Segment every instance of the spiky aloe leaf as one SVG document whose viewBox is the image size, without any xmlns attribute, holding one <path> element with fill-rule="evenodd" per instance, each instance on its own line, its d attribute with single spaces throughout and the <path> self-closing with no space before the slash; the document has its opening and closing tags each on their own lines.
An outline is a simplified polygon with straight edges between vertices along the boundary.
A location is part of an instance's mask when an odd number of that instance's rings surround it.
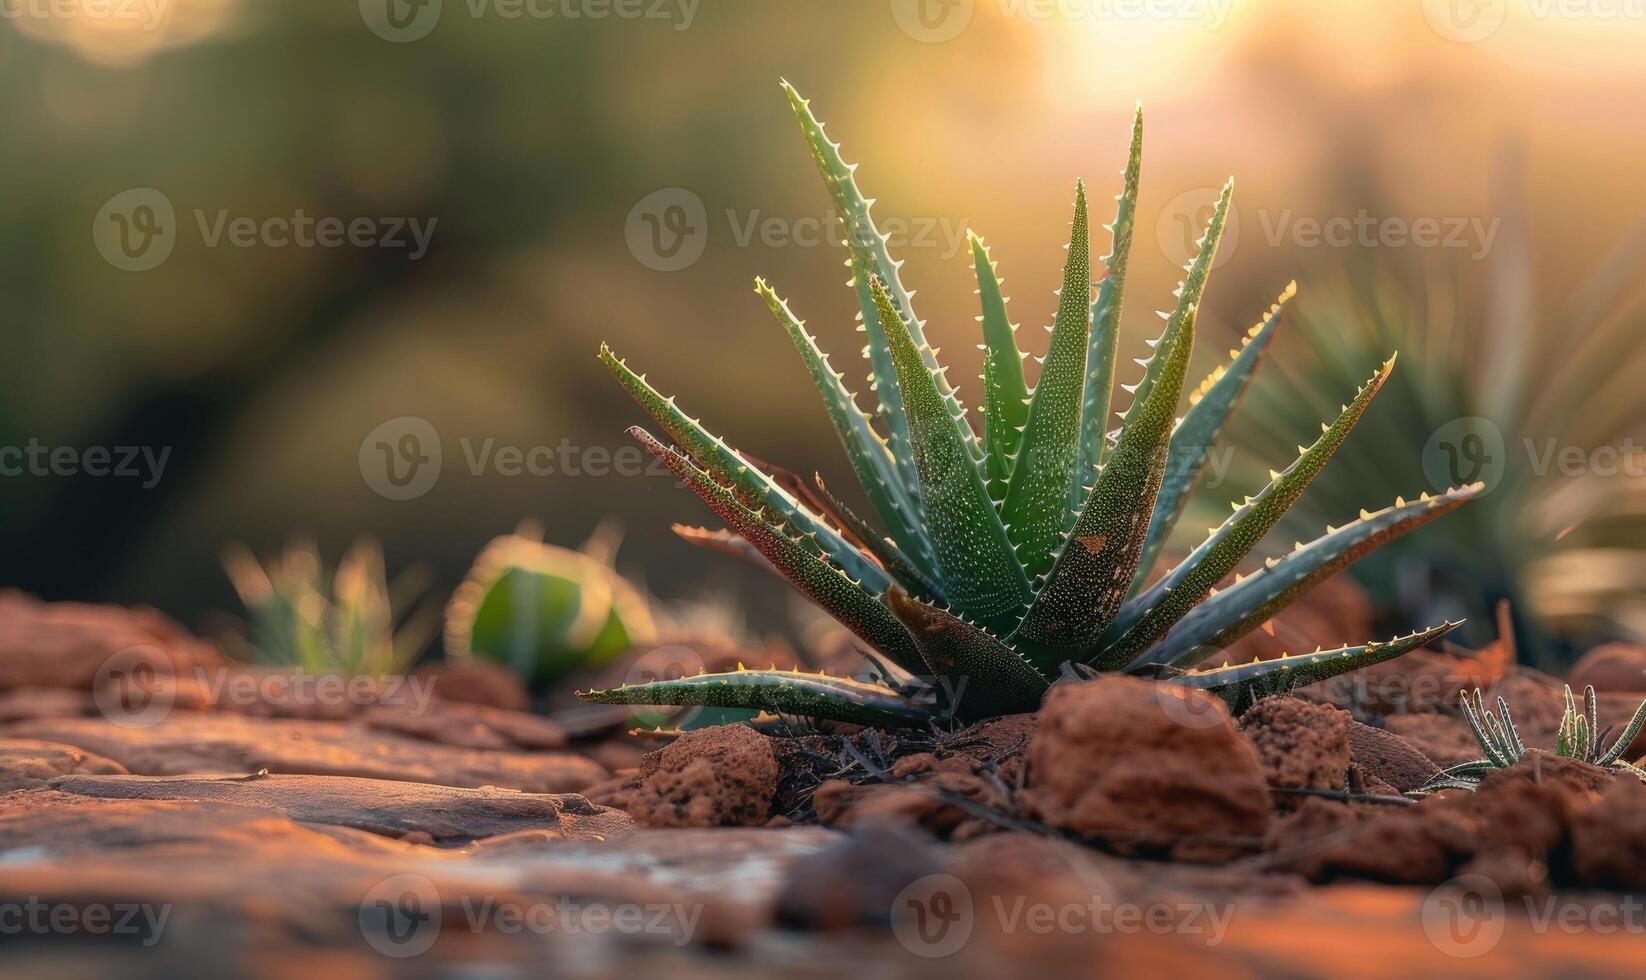
<svg viewBox="0 0 1646 980">
<path fill-rule="evenodd" d="M 701 497 L 729 527 L 745 538 L 802 593 L 867 643 L 886 654 L 907 671 L 919 672 L 924 664 L 907 633 L 875 595 L 802 545 L 803 537 L 790 537 L 788 525 L 774 524 L 769 514 L 752 510 L 683 453 L 666 446 L 640 427 L 632 427 L 628 432 Z"/>
<path fill-rule="evenodd" d="M 1107 270 L 1091 309 L 1092 326 L 1084 386 L 1079 449 L 1069 505 L 1070 512 L 1076 511 L 1084 502 L 1088 487 L 1094 485 L 1100 464 L 1107 450 L 1107 429 L 1112 393 L 1125 279 L 1134 225 L 1141 163 L 1142 109 L 1140 104 L 1136 109 L 1127 166 L 1122 173 L 1124 182 L 1122 192 L 1118 195 L 1115 221 L 1105 229 L 1112 233 L 1111 253 L 1101 259 Z"/>
<path fill-rule="evenodd" d="M 1169 459 L 1133 587 L 1140 588 L 1152 570 L 1159 551 L 1175 526 L 1187 499 L 1203 473 L 1219 433 L 1248 386 L 1272 338 L 1288 301 L 1296 294 L 1296 281 L 1289 284 L 1265 317 L 1249 330 L 1238 351 L 1230 351 L 1231 361 L 1213 371 L 1190 397 L 1191 408 L 1174 429 Z"/>
<path fill-rule="evenodd" d="M 893 538 L 923 561 L 930 560 L 918 529 L 918 516 L 896 469 L 896 463 L 886 446 L 843 382 L 844 375 L 833 370 L 827 356 L 785 302 L 760 278 L 754 287 L 802 356 L 855 472 L 872 506 L 890 531 Z"/>
<path fill-rule="evenodd" d="M 610 704 L 696 706 L 758 710 L 859 724 L 903 727 L 923 725 L 934 717 L 928 707 L 894 689 L 844 678 L 794 671 L 741 669 L 735 672 L 708 674 L 578 693 L 580 698 L 597 703 Z"/>
<path fill-rule="evenodd" d="M 1110 630 L 1110 637 L 1119 636 L 1103 648 L 1092 664 L 1100 669 L 1118 669 L 1157 641 L 1245 557 L 1290 508 L 1340 446 L 1391 372 L 1396 358 L 1392 355 L 1360 390 L 1334 423 L 1322 423 L 1322 435 L 1282 472 L 1273 474 L 1271 482 L 1255 496 L 1236 506 L 1233 515 L 1165 577 L 1129 601 Z"/>
<path fill-rule="evenodd" d="M 969 624 L 947 612 L 913 599 L 895 588 L 887 594 L 887 605 L 910 633 L 932 673 L 939 677 L 947 690 L 940 693 L 959 720 L 968 721 L 1037 710 L 1049 682 L 1017 653 L 980 627 Z"/>
<path fill-rule="evenodd" d="M 1147 530 L 1147 519 L 1160 486 L 1168 450 L 1168 439 L 1194 339 L 1196 310 L 1192 306 L 1158 358 L 1162 364 L 1160 379 L 1133 423 L 1125 428 L 1072 530 L 1062 545 L 1049 575 L 1019 628 L 1008 640 L 1043 671 L 1055 670 L 1063 661 L 1080 656 L 1097 641 L 1119 610 L 1132 580 Z"/>
<path fill-rule="evenodd" d="M 1646 727 L 1646 701 L 1643 701 L 1618 737 L 1596 759 L 1597 764 L 1608 765 L 1616 763 L 1641 731 L 1642 727 Z"/>
<path fill-rule="evenodd" d="M 602 343 L 598 356 L 612 374 L 690 457 L 718 480 L 734 488 L 743 502 L 770 508 L 814 542 L 813 546 L 853 579 L 864 582 L 872 591 L 883 591 L 890 583 L 890 577 L 826 522 L 807 510 L 796 498 L 721 439 L 679 409 L 673 396 L 664 397 Z"/>
<path fill-rule="evenodd" d="M 825 504 L 830 516 L 840 522 L 844 528 L 868 550 L 904 589 L 932 600 L 943 601 L 941 588 L 927 572 L 913 563 L 894 541 L 879 534 L 861 518 L 829 492 L 820 475 L 814 477 L 817 491 Z"/>
<path fill-rule="evenodd" d="M 781 577 L 782 573 L 745 539 L 729 529 L 714 529 L 677 523 L 671 525 L 671 530 L 684 541 L 702 548 L 734 556 Z"/>
<path fill-rule="evenodd" d="M 1028 416 L 1029 394 L 1024 376 L 1023 355 L 1016 341 L 1015 330 L 1008 317 L 997 269 L 982 239 L 974 233 L 969 233 L 982 312 L 978 318 L 982 325 L 985 357 L 983 370 L 985 474 L 992 499 L 1003 500 Z"/>
<path fill-rule="evenodd" d="M 890 432 L 893 451 L 901 463 L 905 458 L 898 446 L 908 440 L 908 426 L 885 338 L 879 326 L 876 307 L 868 281 L 871 274 L 880 279 L 899 311 L 906 317 L 908 330 L 937 382 L 938 389 L 953 417 L 963 417 L 963 409 L 948 382 L 939 373 L 939 365 L 924 338 L 922 324 L 913 312 L 912 293 L 903 287 L 899 273 L 902 263 L 891 259 L 884 236 L 879 232 L 870 213 L 873 201 L 862 196 L 853 176 L 857 165 L 848 165 L 841 156 L 839 144 L 828 140 L 821 123 L 810 110 L 810 102 L 785 80 L 782 84 L 819 171 L 835 203 L 847 222 L 847 244 L 851 253 L 863 327 L 869 340 L 867 351 L 883 416 Z M 982 460 L 982 452 L 969 426 L 961 436 L 974 463 Z M 907 484 L 913 485 L 913 470 L 905 469 Z"/>
<path fill-rule="evenodd" d="M 999 631 L 1016 625 L 1029 596 L 1029 585 L 994 506 L 984 486 L 979 466 L 968 453 L 959 433 L 967 424 L 949 412 L 935 385 L 936 375 L 928 369 L 894 304 L 878 280 L 871 280 L 879 315 L 890 344 L 899 385 L 908 413 L 914 460 L 919 479 L 928 535 L 935 553 L 941 586 L 955 609 Z"/>
<path fill-rule="evenodd" d="M 1477 495 L 1485 485 L 1475 484 L 1432 496 L 1426 493 L 1413 502 L 1400 501 L 1375 513 L 1362 510 L 1361 518 L 1340 528 L 1329 528 L 1326 534 L 1306 544 L 1298 543 L 1287 556 L 1267 559 L 1264 568 L 1207 597 L 1173 626 L 1161 642 L 1143 652 L 1127 666 L 1131 670 L 1145 665 L 1188 666 L 1207 649 L 1227 645 L 1270 618 L 1318 584 L 1376 548 L 1435 519 Z"/>
<path fill-rule="evenodd" d="M 1166 678 L 1170 682 L 1183 684 L 1217 694 L 1238 714 L 1265 697 L 1288 692 L 1298 687 L 1330 679 L 1353 670 L 1387 661 L 1439 639 L 1463 624 L 1449 621 L 1442 625 L 1384 642 L 1349 647 L 1203 670 L 1194 670 Z"/>
<path fill-rule="evenodd" d="M 1123 426 L 1129 427 L 1136 419 L 1164 368 L 1161 352 L 1182 327 L 1184 319 L 1190 309 L 1198 307 L 1223 234 L 1232 197 L 1234 181 L 1231 177 L 1223 187 L 1216 208 L 1198 245 L 1198 252 L 1186 268 L 1186 276 L 1175 291 L 1178 299 L 1174 310 L 1166 318 L 1166 325 L 1158 339 L 1152 342 L 1153 356 L 1140 362 L 1144 367 L 1144 374 L 1136 385 L 1128 389 L 1135 397 L 1123 417 Z"/>
<path fill-rule="evenodd" d="M 1074 216 L 1058 307 L 1041 376 L 1035 388 L 1001 514 L 1020 563 L 1031 578 L 1042 574 L 1050 567 L 1053 551 L 1072 522 L 1066 515 L 1075 513 L 1069 506 L 1079 442 L 1081 403 L 1090 333 L 1091 277 L 1087 205 L 1083 183 L 1077 183 Z"/>
</svg>

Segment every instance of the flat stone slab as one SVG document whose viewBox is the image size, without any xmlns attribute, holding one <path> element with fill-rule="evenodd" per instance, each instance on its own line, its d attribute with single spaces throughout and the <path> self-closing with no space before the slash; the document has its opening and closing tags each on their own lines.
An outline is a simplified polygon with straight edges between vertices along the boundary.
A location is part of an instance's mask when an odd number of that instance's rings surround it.
<svg viewBox="0 0 1646 980">
<path fill-rule="evenodd" d="M 634 822 L 624 812 L 598 806 L 575 794 L 537 794 L 499 789 L 470 789 L 355 777 L 273 774 L 264 776 L 207 778 L 116 775 L 65 775 L 50 780 L 46 787 L 66 794 L 103 799 L 213 803 L 266 810 L 299 822 L 349 827 L 395 837 L 411 835 L 438 843 L 466 842 L 521 831 L 534 831 L 565 839 L 602 840 L 632 831 Z"/>
<path fill-rule="evenodd" d="M 432 742 L 350 722 L 259 718 L 223 712 L 178 711 L 151 727 L 123 727 L 103 718 L 38 718 L 5 725 L 2 731 L 12 736 L 70 745 L 113 760 L 133 773 L 145 775 L 248 774 L 264 769 L 277 774 L 352 776 L 473 788 L 489 785 L 532 793 L 576 793 L 609 777 L 606 768 L 587 758 L 570 752 L 465 748 Z"/>
</svg>

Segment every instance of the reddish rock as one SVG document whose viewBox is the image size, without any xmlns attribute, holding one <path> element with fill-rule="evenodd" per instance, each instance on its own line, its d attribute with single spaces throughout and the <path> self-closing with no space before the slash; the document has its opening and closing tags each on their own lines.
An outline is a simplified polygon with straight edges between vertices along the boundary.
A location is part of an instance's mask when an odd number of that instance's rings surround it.
<svg viewBox="0 0 1646 980">
<path fill-rule="evenodd" d="M 866 925 L 883 926 L 892 920 L 894 900 L 912 883 L 941 869 L 941 857 L 924 834 L 897 825 L 870 824 L 822 851 L 793 863 L 775 905 L 775 921 L 782 927 L 828 932 Z"/>
<path fill-rule="evenodd" d="M 1289 696 L 1265 698 L 1246 712 L 1240 720 L 1240 730 L 1257 750 L 1267 782 L 1273 788 L 1340 790 L 1344 788 L 1351 759 L 1348 731 L 1351 719 L 1348 713 L 1337 708 L 1308 702 Z"/>
<path fill-rule="evenodd" d="M 1410 792 L 1424 785 L 1441 770 L 1433 761 L 1410 742 L 1395 733 L 1355 722 L 1350 722 L 1347 731 L 1355 773 L 1364 781 L 1366 792 Z"/>
<path fill-rule="evenodd" d="M 1646 647 L 1629 644 L 1613 643 L 1597 647 L 1582 656 L 1571 669 L 1568 681 L 1576 692 L 1587 686 L 1592 686 L 1599 692 L 1646 693 Z"/>
<path fill-rule="evenodd" d="M 1382 720 L 1387 730 L 1400 737 L 1417 749 L 1437 766 L 1443 768 L 1482 758 L 1482 749 L 1463 717 L 1448 714 L 1424 713 L 1405 715 L 1392 715 Z"/>
<path fill-rule="evenodd" d="M 68 745 L 22 739 L 0 739 L 0 792 L 43 785 L 54 777 L 67 774 L 119 774 L 127 771 L 117 763 Z"/>
<path fill-rule="evenodd" d="M 778 788 L 779 764 L 770 738 L 745 725 L 723 725 L 686 733 L 665 748 L 647 755 L 641 764 L 639 784 L 630 797 L 630 810 L 642 825 L 664 827 L 760 826 L 769 819 Z"/>
<path fill-rule="evenodd" d="M 77 603 L 48 603 L 14 590 L 0 591 L 0 692 L 30 687 L 65 688 L 88 692 L 111 675 L 123 673 L 120 655 L 141 650 L 143 670 L 165 675 L 182 675 L 219 666 L 224 660 L 215 648 L 192 636 L 169 618 L 149 609 Z"/>
<path fill-rule="evenodd" d="M 5 726 L 9 734 L 72 745 L 112 759 L 136 774 L 155 775 L 250 773 L 265 768 L 274 773 L 355 776 L 466 787 L 495 786 L 537 793 L 577 792 L 609 777 L 605 769 L 590 759 L 564 752 L 495 751 L 457 748 L 371 729 L 357 723 L 263 719 L 231 713 L 202 713 L 175 711 L 151 727 L 123 727 L 103 718 L 34 720 Z"/>
<path fill-rule="evenodd" d="M 1121 676 L 1086 682 L 1057 684 L 1046 698 L 1029 752 L 1026 808 L 1052 826 L 1126 852 L 1164 853 L 1183 860 L 1225 860 L 1254 848 L 1268 827 L 1270 800 L 1257 751 L 1239 734 L 1226 708 L 1217 698 L 1183 687 Z"/>
<path fill-rule="evenodd" d="M 498 664 L 477 657 L 459 660 L 442 661 L 420 666 L 413 671 L 413 677 L 429 681 L 434 695 L 444 701 L 480 705 L 504 710 L 523 711 L 530 707 L 530 696 L 523 681 L 517 674 Z"/>
<path fill-rule="evenodd" d="M 453 746 L 486 749 L 553 750 L 566 748 L 569 740 L 563 728 L 551 720 L 537 715 L 475 704 L 434 700 L 423 706 L 407 705 L 384 705 L 371 707 L 365 714 L 365 723 L 370 727 Z"/>
</svg>

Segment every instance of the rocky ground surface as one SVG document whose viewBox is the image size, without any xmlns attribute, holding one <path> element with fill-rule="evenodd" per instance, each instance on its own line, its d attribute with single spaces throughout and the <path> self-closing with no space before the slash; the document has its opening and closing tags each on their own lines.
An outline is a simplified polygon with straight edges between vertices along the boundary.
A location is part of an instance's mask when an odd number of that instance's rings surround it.
<svg viewBox="0 0 1646 980">
<path fill-rule="evenodd" d="M 1490 777 L 1477 794 L 1451 791 L 1414 803 L 1402 796 L 1439 768 L 1473 755 L 1454 691 L 1480 684 L 1509 698 L 1527 744 L 1553 746 L 1560 687 L 1491 648 L 1472 658 L 1425 651 L 1345 685 L 1261 703 L 1238 720 L 1202 695 L 1125 677 L 1056 686 L 1041 711 L 939 735 L 842 731 L 766 734 L 747 727 L 711 727 L 670 740 L 629 737 L 626 716 L 586 709 L 537 716 L 508 674 L 458 665 L 339 695 L 317 679 L 228 665 L 209 647 L 154 613 L 44 603 L 0 593 L 0 934 L 7 976 L 378 975 L 634 975 L 655 969 L 671 976 L 981 976 L 1193 970 L 1196 975 L 1639 975 L 1645 927 L 1646 785 L 1542 752 Z M 1612 647 L 1578 669 L 1602 691 L 1601 727 L 1620 725 L 1644 695 L 1646 655 Z"/>
</svg>

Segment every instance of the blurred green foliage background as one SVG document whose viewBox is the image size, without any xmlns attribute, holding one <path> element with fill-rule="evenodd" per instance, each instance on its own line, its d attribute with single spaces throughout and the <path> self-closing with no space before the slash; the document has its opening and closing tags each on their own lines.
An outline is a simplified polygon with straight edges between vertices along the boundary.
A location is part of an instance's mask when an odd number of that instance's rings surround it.
<svg viewBox="0 0 1646 980">
<path fill-rule="evenodd" d="M 810 96 L 887 219 L 905 218 L 916 238 L 898 251 L 958 381 L 977 375 L 972 272 L 959 244 L 969 226 L 988 237 L 1025 327 L 1050 322 L 1073 180 L 1085 176 L 1097 198 L 1115 191 L 1134 101 L 1147 108 L 1144 179 L 1126 322 L 1133 357 L 1168 303 L 1198 200 L 1234 172 L 1238 218 L 1202 314 L 1204 371 L 1294 276 L 1302 291 L 1370 261 L 1402 269 L 1399 282 L 1447 282 L 1466 318 L 1517 317 L 1530 330 L 1616 251 L 1646 207 L 1639 171 L 1646 100 L 1645 23 L 1629 18 L 1544 18 L 1516 3 L 1489 37 L 1463 41 L 1430 3 L 1191 0 L 1162 5 L 965 0 L 799 0 L 615 5 L 605 0 L 445 0 L 431 26 L 408 0 L 146 0 L 154 19 L 10 0 L 0 21 L 0 287 L 4 297 L 0 445 L 170 447 L 160 482 L 69 475 L 0 477 L 0 582 L 56 597 L 152 603 L 193 623 L 235 602 L 218 557 L 232 540 L 264 553 L 307 531 L 333 556 L 362 532 L 382 540 L 390 569 L 426 560 L 444 589 L 456 584 L 483 543 L 533 516 L 556 543 L 575 544 L 608 514 L 628 525 L 623 566 L 665 599 L 727 590 L 765 627 L 786 618 L 776 585 L 727 558 L 699 553 L 667 533 L 671 522 L 705 520 L 700 505 L 662 476 L 558 472 L 600 469 L 639 415 L 592 357 L 604 338 L 740 447 L 794 469 L 820 468 L 835 488 L 852 482 L 800 363 L 748 287 L 764 274 L 847 366 L 857 345 L 840 246 L 810 237 L 829 209 L 777 84 L 785 76 Z M 430 250 L 210 245 L 196 218 L 293 216 L 433 221 Z M 157 190 L 176 209 L 175 250 L 151 271 L 123 271 L 101 255 L 92 231 L 107 201 L 137 187 Z M 362 475 L 362 445 L 384 422 L 412 415 L 439 433 L 440 479 L 415 500 L 386 499 Z M 664 272 L 633 247 L 637 204 L 674 187 L 702 202 L 701 259 Z M 1310 239 L 1306 222 L 1367 214 L 1376 219 L 1505 222 L 1510 230 L 1449 245 Z M 554 475 L 507 475 L 470 459 L 505 446 L 554 449 Z M 397 43 L 369 27 L 388 1 L 428 33 Z M 1534 281 L 1541 306 L 1493 307 L 1493 283 Z M 1411 494 L 1423 489 L 1422 432 L 1410 433 Z M 1232 484 L 1203 491 L 1215 506 L 1249 488 Z M 1269 397 L 1286 399 L 1285 377 L 1268 376 Z M 1276 357 L 1303 343 L 1282 335 Z"/>
</svg>

